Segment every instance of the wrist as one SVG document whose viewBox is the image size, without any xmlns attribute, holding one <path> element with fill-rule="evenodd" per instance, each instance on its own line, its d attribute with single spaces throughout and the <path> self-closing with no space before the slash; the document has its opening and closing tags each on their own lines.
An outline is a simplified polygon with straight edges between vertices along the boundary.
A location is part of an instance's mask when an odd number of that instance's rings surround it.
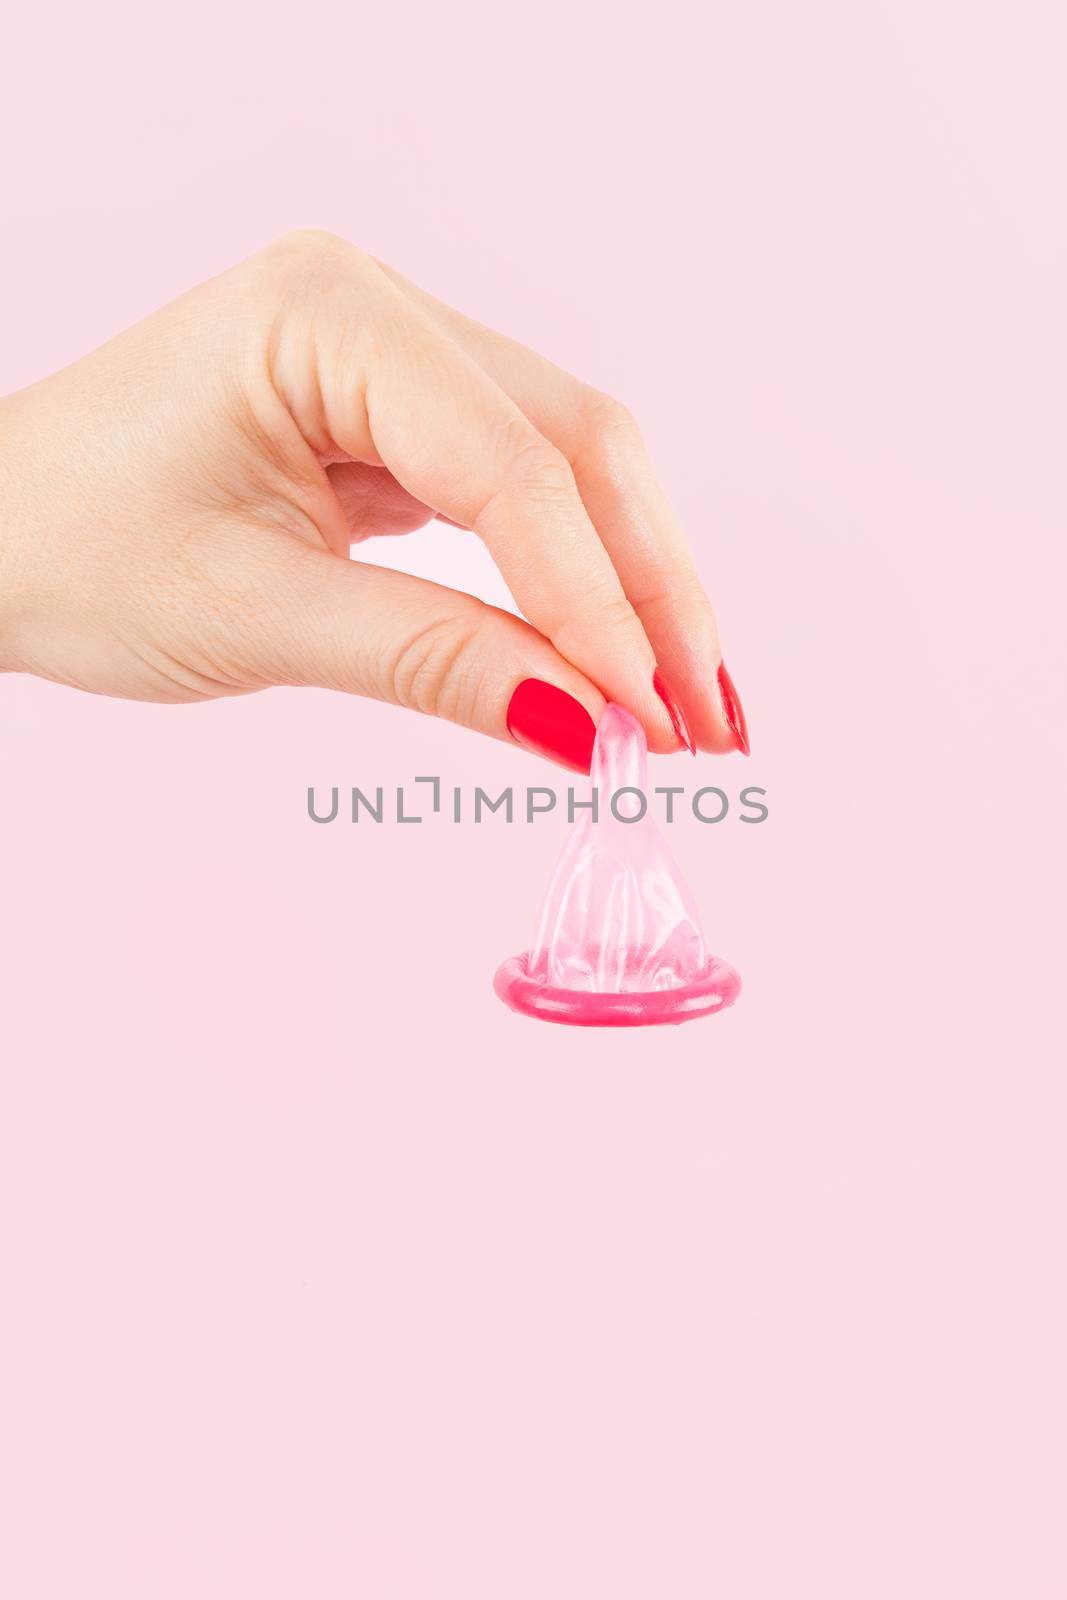
<svg viewBox="0 0 1067 1600">
<path fill-rule="evenodd" d="M 20 395 L 0 396 L 0 672 L 21 670 L 15 640 L 25 603 L 25 550 L 30 496 L 24 480 L 26 454 Z"/>
</svg>

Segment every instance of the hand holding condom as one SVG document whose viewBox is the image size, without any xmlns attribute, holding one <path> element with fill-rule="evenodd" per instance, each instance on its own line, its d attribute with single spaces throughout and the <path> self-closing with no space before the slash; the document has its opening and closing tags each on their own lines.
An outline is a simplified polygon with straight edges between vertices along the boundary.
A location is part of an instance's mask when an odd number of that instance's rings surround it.
<svg viewBox="0 0 1067 1600">
<path fill-rule="evenodd" d="M 588 771 L 596 722 L 610 699 L 638 718 L 652 750 L 748 751 L 744 717 L 721 658 L 714 615 L 632 419 L 624 409 L 537 355 L 445 307 L 360 250 L 328 234 L 295 233 L 173 303 L 65 370 L 0 403 L 0 669 L 25 671 L 98 693 L 180 703 L 285 684 L 337 688 L 440 716 Z M 437 515 L 475 532 L 491 551 L 526 621 L 460 592 L 350 558 L 350 546 L 369 536 L 411 531 Z"/>
</svg>

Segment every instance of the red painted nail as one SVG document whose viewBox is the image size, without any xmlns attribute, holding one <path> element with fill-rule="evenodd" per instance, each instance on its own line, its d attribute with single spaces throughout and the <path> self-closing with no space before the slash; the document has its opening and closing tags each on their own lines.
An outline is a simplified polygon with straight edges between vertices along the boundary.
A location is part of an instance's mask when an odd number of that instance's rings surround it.
<svg viewBox="0 0 1067 1600">
<path fill-rule="evenodd" d="M 580 702 L 557 686 L 535 679 L 525 679 L 513 692 L 506 715 L 507 728 L 513 737 L 527 748 L 585 774 L 590 772 L 596 728 L 591 715 Z"/>
<path fill-rule="evenodd" d="M 729 673 L 724 663 L 720 663 L 717 676 L 724 714 L 737 742 L 737 747 L 746 755 L 750 754 L 747 725 L 743 709 Z"/>
<path fill-rule="evenodd" d="M 696 756 L 696 747 L 682 711 L 671 690 L 657 668 L 653 675 L 653 686 L 666 708 L 675 734 L 693 755 Z"/>
</svg>

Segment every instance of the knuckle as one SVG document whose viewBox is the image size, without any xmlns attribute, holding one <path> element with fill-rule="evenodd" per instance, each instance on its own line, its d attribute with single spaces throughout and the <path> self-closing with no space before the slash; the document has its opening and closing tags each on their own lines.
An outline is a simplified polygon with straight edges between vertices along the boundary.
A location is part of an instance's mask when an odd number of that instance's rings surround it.
<svg viewBox="0 0 1067 1600">
<path fill-rule="evenodd" d="M 600 597 L 595 607 L 595 614 L 606 628 L 634 630 L 641 628 L 636 614 L 628 598 L 622 593 L 605 595 Z"/>
<path fill-rule="evenodd" d="M 592 637 L 644 653 L 649 650 L 638 619 L 628 599 L 622 592 L 588 593 L 579 612 L 568 610 L 552 630 L 552 639 L 557 648 L 570 659 L 588 645 Z"/>
<path fill-rule="evenodd" d="M 474 641 L 478 630 L 478 618 L 475 611 L 469 618 L 449 617 L 434 619 L 421 627 L 405 641 L 392 666 L 392 696 L 397 703 L 428 715 L 442 716 L 455 721 L 465 721 L 464 709 L 471 699 L 476 682 Z"/>
<path fill-rule="evenodd" d="M 276 239 L 269 248 L 277 252 L 292 255 L 326 255 L 350 247 L 342 237 L 327 230 L 310 227 L 303 227 L 290 230 Z"/>
<path fill-rule="evenodd" d="M 576 488 L 572 467 L 563 452 L 537 434 L 528 435 L 511 456 L 508 465 L 508 482 L 511 487 L 522 492 L 548 495 L 574 493 Z"/>
<path fill-rule="evenodd" d="M 614 396 L 594 389 L 586 389 L 581 408 L 585 419 L 592 431 L 603 433 L 621 432 L 626 433 L 638 431 L 636 420 L 628 407 Z"/>
<path fill-rule="evenodd" d="M 471 519 L 471 526 L 479 529 L 493 510 L 516 500 L 546 504 L 575 496 L 577 491 L 573 470 L 565 454 L 540 435 L 522 416 L 507 421 L 498 443 L 497 456 L 504 463 L 501 484 L 479 507 Z"/>
<path fill-rule="evenodd" d="M 624 404 L 610 395 L 594 390 L 586 390 L 579 403 L 580 429 L 579 454 L 588 459 L 596 459 L 610 463 L 621 456 L 632 455 L 644 448 L 641 432 L 634 415 Z"/>
<path fill-rule="evenodd" d="M 285 233 L 270 244 L 263 254 L 267 262 L 285 282 L 303 281 L 323 275 L 332 276 L 343 272 L 368 258 L 360 248 L 342 237 L 326 230 L 301 228 Z"/>
</svg>

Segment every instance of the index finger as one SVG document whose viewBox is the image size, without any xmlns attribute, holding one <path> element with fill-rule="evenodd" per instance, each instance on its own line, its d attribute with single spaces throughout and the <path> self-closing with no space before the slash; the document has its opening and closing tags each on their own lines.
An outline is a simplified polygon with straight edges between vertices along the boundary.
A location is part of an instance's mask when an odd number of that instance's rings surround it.
<svg viewBox="0 0 1067 1600">
<path fill-rule="evenodd" d="M 386 266 L 382 270 L 480 364 L 546 438 L 566 456 L 588 515 L 606 549 L 625 592 L 642 623 L 663 674 L 678 698 L 698 746 L 720 752 L 749 749 L 744 715 L 723 660 L 714 611 L 696 571 L 687 540 L 654 471 L 636 423 L 623 406 L 592 389 L 535 352 L 451 309 Z"/>
<path fill-rule="evenodd" d="M 525 617 L 608 698 L 626 705 L 641 720 L 653 749 L 677 749 L 674 725 L 658 686 L 654 650 L 586 510 L 569 461 L 479 364 L 359 251 L 339 252 L 325 282 L 320 272 L 310 304 L 317 399 L 330 438 L 355 459 L 383 464 L 414 498 L 477 531 L 487 545 Z"/>
</svg>

